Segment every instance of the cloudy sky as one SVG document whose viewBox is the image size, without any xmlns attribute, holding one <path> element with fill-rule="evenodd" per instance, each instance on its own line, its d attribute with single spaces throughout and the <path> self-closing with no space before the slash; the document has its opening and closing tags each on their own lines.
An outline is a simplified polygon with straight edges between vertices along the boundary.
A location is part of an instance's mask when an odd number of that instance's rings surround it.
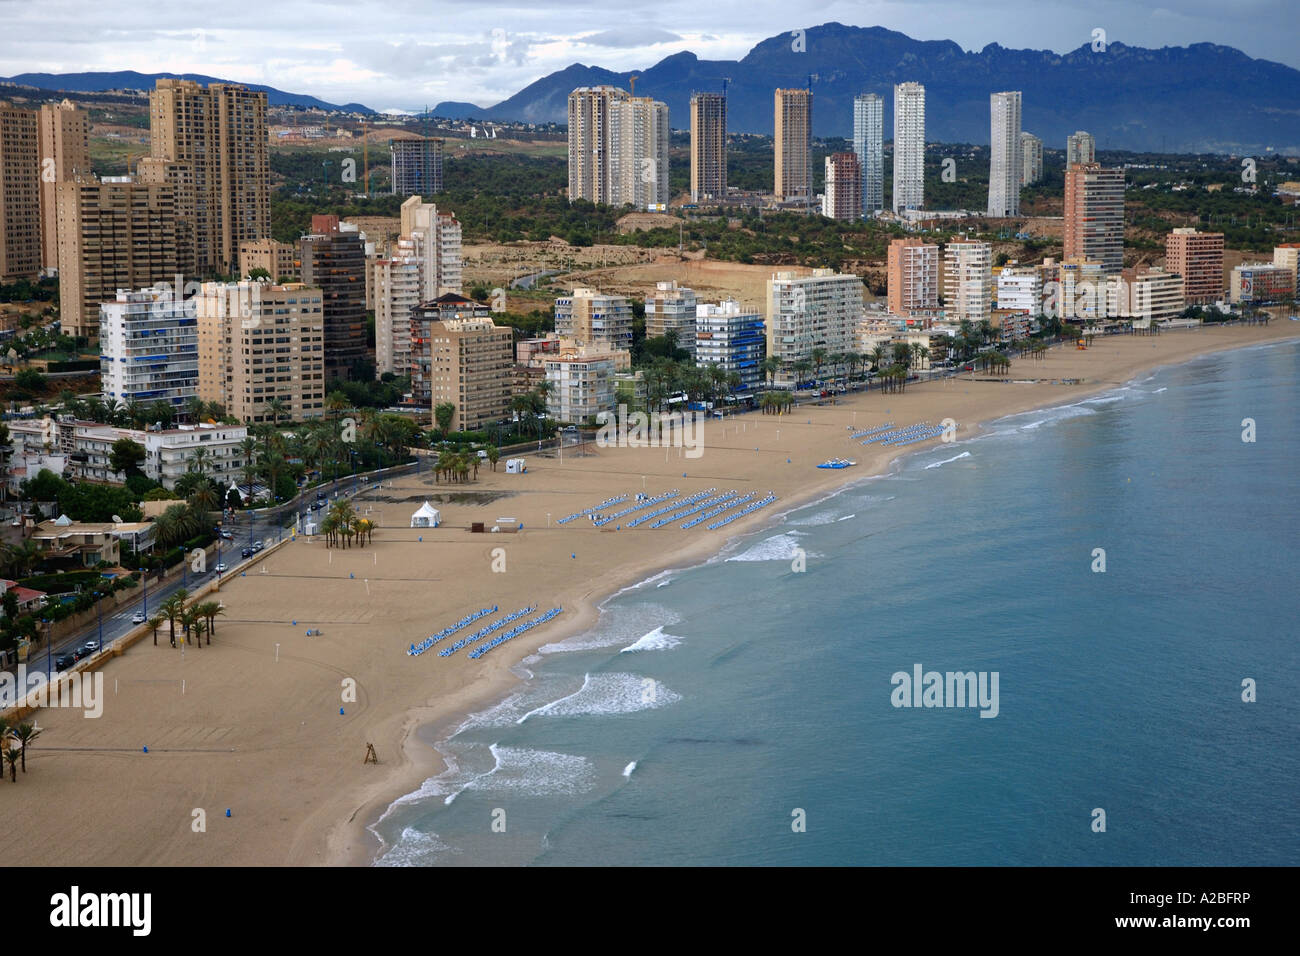
<svg viewBox="0 0 1300 956">
<path fill-rule="evenodd" d="M 923 40 L 951 39 L 970 51 L 995 42 L 1007 47 L 1069 51 L 1091 41 L 1093 28 L 1104 28 L 1108 40 L 1152 48 L 1210 41 L 1237 47 L 1252 56 L 1300 67 L 1295 0 L 1169 0 L 1161 4 L 1106 0 L 1037 0 L 1010 4 L 983 0 L 856 0 L 804 0 L 797 4 L 767 0 L 660 0 L 654 3 L 611 0 L 438 0 L 432 3 L 367 0 L 222 0 L 165 0 L 0 0 L 0 77 L 25 72 L 71 72 L 134 69 L 143 72 L 200 73 L 315 95 L 332 102 L 360 102 L 375 108 L 417 109 L 449 99 L 491 106 L 536 79 L 577 61 L 621 71 L 647 67 L 670 54 L 689 49 L 704 58 L 739 58 L 764 37 L 830 21 L 861 26 L 881 25 Z"/>
</svg>

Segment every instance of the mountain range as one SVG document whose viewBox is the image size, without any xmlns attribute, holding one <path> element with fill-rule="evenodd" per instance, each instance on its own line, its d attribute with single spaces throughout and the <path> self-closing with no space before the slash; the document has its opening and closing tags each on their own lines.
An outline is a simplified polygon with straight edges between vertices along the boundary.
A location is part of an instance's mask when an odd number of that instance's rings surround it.
<svg viewBox="0 0 1300 956">
<path fill-rule="evenodd" d="M 55 74 L 45 73 L 26 73 L 8 77 L 0 77 L 0 82 L 50 91 L 85 92 L 105 92 L 115 90 L 152 90 L 157 79 L 188 79 L 204 84 L 237 82 L 198 74 L 153 73 L 147 74 L 132 71 Z M 329 103 L 309 95 L 289 93 L 261 84 L 241 83 L 252 91 L 266 91 L 269 106 L 295 106 L 345 112 L 374 113 L 370 108 L 356 103 L 338 105 Z"/>
<path fill-rule="evenodd" d="M 892 139 L 892 85 L 913 80 L 926 86 L 926 137 L 929 142 L 989 143 L 989 93 L 1006 90 L 1023 91 L 1022 128 L 1041 137 L 1048 148 L 1063 149 L 1067 135 L 1080 128 L 1094 134 L 1099 149 L 1182 152 L 1255 153 L 1269 150 L 1300 156 L 1300 69 L 1250 57 L 1234 48 L 1208 43 L 1149 49 L 1119 43 L 1086 44 L 1064 55 L 1045 50 L 1012 50 L 993 44 L 969 53 L 952 41 L 921 41 L 882 27 L 855 27 L 833 22 L 764 39 L 739 60 L 703 60 L 689 52 L 676 53 L 643 70 L 625 73 L 577 63 L 539 79 L 493 107 L 446 101 L 431 110 L 435 115 L 455 119 L 566 123 L 568 93 L 580 86 L 610 84 L 627 88 L 635 75 L 637 92 L 667 102 L 673 127 L 688 129 L 691 93 L 727 89 L 729 131 L 736 133 L 773 133 L 773 90 L 779 87 L 810 87 L 814 94 L 813 127 L 816 136 L 852 136 L 852 100 L 859 93 L 876 93 L 884 99 L 885 140 Z M 124 71 L 68 74 L 25 73 L 1 81 L 48 90 L 99 92 L 116 89 L 152 89 L 156 78 L 177 76 Z M 339 105 L 261 85 L 245 84 L 268 93 L 268 103 L 367 113 L 375 111 L 356 103 Z M 206 83 L 222 80 L 193 74 L 184 77 Z"/>
<path fill-rule="evenodd" d="M 576 63 L 532 83 L 508 99 L 475 114 L 462 103 L 441 105 L 433 112 L 451 117 L 565 123 L 568 92 L 577 87 L 609 83 L 626 88 L 635 74 L 637 92 L 667 102 L 673 127 L 687 129 L 691 92 L 721 90 L 727 78 L 729 131 L 772 134 L 775 87 L 810 87 L 814 93 L 813 124 L 815 136 L 852 136 L 852 97 L 873 91 L 884 98 L 885 140 L 892 138 L 892 85 L 913 80 L 926 86 L 926 136 L 930 142 L 989 143 L 989 93 L 1007 90 L 1023 91 L 1022 128 L 1039 136 L 1049 148 L 1063 149 L 1067 135 L 1079 128 L 1094 133 L 1099 148 L 1141 151 L 1207 152 L 1300 151 L 1300 70 L 1251 57 L 1233 48 L 1209 43 L 1149 50 L 1116 42 L 1094 51 L 1091 42 L 1063 55 L 1044 50 L 1012 50 L 993 44 L 969 53 L 952 41 L 920 41 L 889 29 L 828 23 L 794 34 L 786 33 L 761 41 L 741 60 L 702 60 L 690 52 L 676 53 L 641 71 L 617 72 Z"/>
</svg>

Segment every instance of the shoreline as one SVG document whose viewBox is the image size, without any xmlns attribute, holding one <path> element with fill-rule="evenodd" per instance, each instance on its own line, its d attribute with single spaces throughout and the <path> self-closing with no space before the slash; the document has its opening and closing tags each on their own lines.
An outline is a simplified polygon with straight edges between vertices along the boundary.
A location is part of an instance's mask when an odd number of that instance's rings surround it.
<svg viewBox="0 0 1300 956">
<path fill-rule="evenodd" d="M 464 703 L 415 707 L 407 712 L 401 739 L 402 760 L 357 807 L 345 823 L 336 823 L 327 836 L 329 855 L 325 865 L 373 866 L 386 846 L 373 830 L 393 805 L 448 769 L 437 745 L 451 738 L 472 715 L 500 702 L 527 680 L 513 670 L 545 644 L 558 643 L 576 636 L 596 625 L 606 603 L 664 573 L 691 570 L 715 559 L 742 538 L 778 528 L 791 513 L 841 493 L 857 485 L 888 476 L 902 460 L 937 447 L 930 441 L 886 459 L 882 465 L 847 477 L 832 471 L 802 493 L 781 498 L 779 512 L 759 513 L 736 522 L 738 528 L 719 543 L 702 537 L 694 546 L 683 550 L 670 562 L 652 560 L 625 564 L 608 572 L 622 582 L 590 590 L 579 602 L 575 616 L 564 620 L 560 631 L 534 636 L 516 646 L 508 660 L 485 688 L 463 687 Z M 1039 402 L 959 426 L 961 443 L 979 436 L 994 422 L 1017 415 L 1077 404 L 1111 390 L 1127 387 L 1142 376 L 1190 363 L 1220 352 L 1269 347 L 1300 339 L 1300 330 L 1261 341 L 1221 343 L 1171 361 L 1159 361 L 1132 368 L 1127 378 L 1117 381 L 1096 381 L 1048 386 L 1071 390 L 1061 401 Z M 941 382 L 926 382 L 920 388 L 940 388 L 963 379 L 956 378 Z M 995 384 L 1012 389 L 1030 384 L 1010 379 Z M 1204 327 L 1162 333 L 1171 334 L 1204 334 Z M 873 394 L 865 391 L 852 398 L 867 398 Z"/>
<path fill-rule="evenodd" d="M 435 746 L 468 718 L 521 687 L 519 663 L 539 648 L 589 630 L 610 598 L 656 575 L 695 567 L 763 530 L 778 526 L 797 508 L 890 473 L 913 451 L 939 450 L 940 438 L 904 447 L 855 446 L 848 433 L 883 425 L 956 420 L 958 443 L 980 436 L 997 420 L 1030 410 L 1075 404 L 1167 367 L 1228 349 L 1257 348 L 1300 339 L 1300 325 L 1282 321 L 1266 327 L 1228 327 L 1100 341 L 1087 352 L 1057 347 L 1041 360 L 1021 359 L 1010 377 L 1077 381 L 1067 386 L 949 378 L 888 395 L 873 389 L 779 417 L 755 413 L 703 424 L 704 455 L 691 460 L 674 448 L 577 448 L 562 459 L 530 455 L 525 476 L 482 469 L 472 484 L 437 482 L 429 472 L 399 476 L 359 495 L 355 508 L 377 522 L 377 534 L 365 546 L 337 547 L 300 535 L 220 586 L 225 609 L 208 646 L 177 650 L 145 640 L 100 664 L 106 693 L 101 720 L 59 707 L 37 712 L 43 736 L 28 757 L 28 773 L 6 793 L 18 859 L 50 865 L 369 865 L 381 844 L 368 828 L 393 804 L 445 769 Z M 584 518 L 559 527 L 553 520 L 632 493 L 689 495 L 710 489 L 777 496 L 777 501 L 720 529 L 598 527 Z M 406 654 L 409 644 L 481 607 L 544 607 L 566 612 L 480 658 Z M 408 517 L 426 501 L 437 505 L 444 523 L 437 529 L 411 529 Z M 830 457 L 851 457 L 859 466 L 839 472 L 812 467 Z M 478 522 L 519 531 L 471 534 Z M 206 812 L 206 831 L 191 827 L 198 809 Z M 382 762 L 365 763 L 368 743 Z"/>
</svg>

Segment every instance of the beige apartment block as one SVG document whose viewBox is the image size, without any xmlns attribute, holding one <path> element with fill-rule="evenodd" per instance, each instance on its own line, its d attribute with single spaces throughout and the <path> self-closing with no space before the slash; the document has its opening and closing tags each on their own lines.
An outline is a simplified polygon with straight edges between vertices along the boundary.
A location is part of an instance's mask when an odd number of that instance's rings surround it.
<svg viewBox="0 0 1300 956">
<path fill-rule="evenodd" d="M 230 415 L 247 424 L 274 421 L 270 403 L 277 399 L 285 406 L 279 421 L 300 421 L 325 415 L 324 326 L 321 290 L 301 284 L 276 284 L 242 281 L 235 283 L 205 282 L 196 298 L 199 352 L 198 395 L 205 401 L 221 403 Z"/>
<path fill-rule="evenodd" d="M 919 238 L 892 239 L 887 251 L 887 306 L 890 313 L 898 317 L 935 316 L 939 307 L 939 248 L 937 244 L 927 242 Z"/>
<path fill-rule="evenodd" d="M 812 192 L 812 91 L 807 89 L 776 89 L 775 94 L 774 114 L 775 126 L 775 170 L 774 193 L 779 201 L 810 200 Z"/>
<path fill-rule="evenodd" d="M 186 164 L 191 170 L 195 194 L 194 223 L 196 239 L 196 271 L 203 275 L 234 272 L 239 266 L 239 243 L 270 236 L 270 184 L 266 94 L 231 84 L 211 84 L 206 88 L 190 80 L 159 79 L 150 96 L 151 156 Z"/>
<path fill-rule="evenodd" d="M 37 114 L 0 100 L 0 281 L 7 282 L 34 278 L 40 273 L 42 262 L 39 142 Z"/>
<path fill-rule="evenodd" d="M 254 268 L 265 269 L 270 275 L 273 282 L 297 282 L 300 277 L 300 263 L 297 258 L 297 248 L 294 244 L 281 242 L 268 238 L 241 242 L 239 249 L 239 275 L 246 278 Z"/>
<path fill-rule="evenodd" d="M 1065 259 L 1082 258 L 1101 263 L 1105 275 L 1118 274 L 1123 267 L 1125 176 L 1123 168 L 1105 168 L 1096 163 L 1082 162 L 1066 168 L 1065 182 L 1063 251 Z"/>
<path fill-rule="evenodd" d="M 92 174 L 88 142 L 88 125 L 85 113 L 67 99 L 58 104 L 48 103 L 41 106 L 38 116 L 38 128 L 40 144 L 40 191 L 42 267 L 46 272 L 58 269 L 58 246 L 56 184 Z"/>
<path fill-rule="evenodd" d="M 1193 228 L 1175 228 L 1166 238 L 1166 269 L 1182 277 L 1184 298 L 1188 304 L 1211 303 L 1222 299 L 1225 289 L 1224 266 L 1224 234 L 1201 232 Z"/>
<path fill-rule="evenodd" d="M 498 326 L 489 318 L 466 318 L 432 322 L 429 326 L 430 378 L 432 407 L 449 402 L 456 406 L 450 428 L 454 431 L 475 430 L 508 417 L 514 392 L 514 362 L 513 329 L 507 326 Z"/>
<path fill-rule="evenodd" d="M 118 288 L 141 289 L 162 282 L 175 284 L 183 259 L 178 241 L 175 190 L 170 184 L 143 184 L 128 177 L 108 177 L 101 181 L 89 179 L 57 183 L 56 194 L 59 244 L 60 310 L 63 331 L 71 335 L 98 336 L 101 303 L 115 299 Z"/>
</svg>

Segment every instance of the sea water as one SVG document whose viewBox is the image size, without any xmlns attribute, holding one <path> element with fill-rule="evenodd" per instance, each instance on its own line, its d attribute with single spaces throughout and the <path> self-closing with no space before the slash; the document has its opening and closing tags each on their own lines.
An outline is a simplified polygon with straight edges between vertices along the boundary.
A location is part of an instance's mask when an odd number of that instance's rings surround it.
<svg viewBox="0 0 1300 956">
<path fill-rule="evenodd" d="M 1284 343 L 1217 354 L 1152 373 L 1101 396 L 996 421 L 977 438 L 904 457 L 887 476 L 865 480 L 741 538 L 705 565 L 660 575 L 609 599 L 595 629 L 546 647 L 520 666 L 528 681 L 439 744 L 450 769 L 392 806 L 374 829 L 384 842 L 379 865 L 478 864 L 1293 865 L 1300 861 L 1300 599 L 1300 345 Z M 998 674 L 999 713 L 987 720 L 973 707 L 895 707 L 890 677 L 918 665 L 929 671 Z"/>
</svg>

